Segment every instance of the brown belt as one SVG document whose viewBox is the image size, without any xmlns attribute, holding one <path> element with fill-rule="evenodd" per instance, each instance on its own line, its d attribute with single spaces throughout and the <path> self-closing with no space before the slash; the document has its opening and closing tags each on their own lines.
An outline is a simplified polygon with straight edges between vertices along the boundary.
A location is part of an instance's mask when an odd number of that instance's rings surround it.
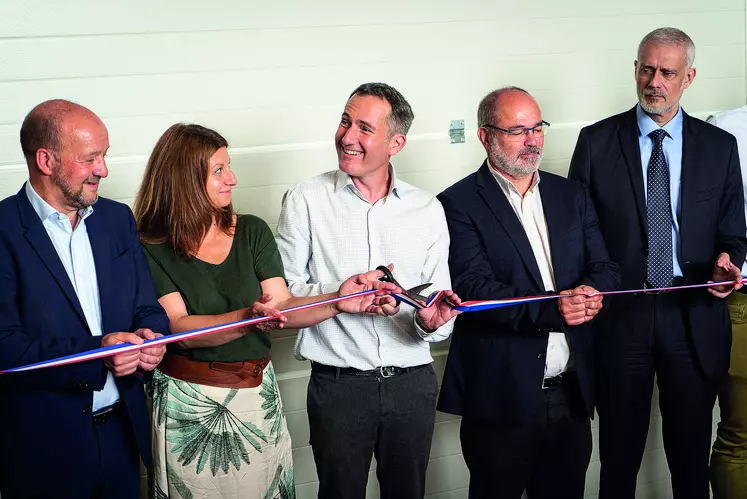
<svg viewBox="0 0 747 499">
<path fill-rule="evenodd" d="M 259 386 L 262 382 L 264 368 L 271 362 L 269 355 L 260 359 L 238 362 L 200 361 L 192 360 L 185 356 L 174 354 L 167 354 L 158 366 L 159 370 L 166 375 L 183 381 L 210 386 L 229 388 L 253 388 Z"/>
</svg>

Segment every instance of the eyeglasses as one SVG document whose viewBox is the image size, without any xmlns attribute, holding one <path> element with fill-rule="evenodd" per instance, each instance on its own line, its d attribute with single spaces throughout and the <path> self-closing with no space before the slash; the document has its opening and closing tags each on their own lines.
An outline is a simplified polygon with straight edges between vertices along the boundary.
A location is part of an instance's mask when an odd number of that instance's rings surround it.
<svg viewBox="0 0 747 499">
<path fill-rule="evenodd" d="M 528 136 L 531 131 L 534 137 L 541 137 L 547 132 L 551 124 L 543 120 L 533 127 L 514 127 L 506 129 L 491 125 L 488 124 L 482 125 L 482 128 L 487 128 L 497 130 L 513 139 L 517 139 Z"/>
</svg>

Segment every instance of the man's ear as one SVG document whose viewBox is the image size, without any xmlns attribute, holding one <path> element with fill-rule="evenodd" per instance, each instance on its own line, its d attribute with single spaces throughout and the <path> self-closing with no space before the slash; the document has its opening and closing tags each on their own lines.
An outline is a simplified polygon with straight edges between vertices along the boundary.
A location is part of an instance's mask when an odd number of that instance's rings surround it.
<svg viewBox="0 0 747 499">
<path fill-rule="evenodd" d="M 688 69 L 687 69 L 685 77 L 684 86 L 686 90 L 690 85 L 694 79 L 696 75 L 696 68 L 692 67 Z"/>
<path fill-rule="evenodd" d="M 405 147 L 407 139 L 405 135 L 401 134 L 396 134 L 389 139 L 389 153 L 390 157 L 395 155 L 401 151 Z"/>
<path fill-rule="evenodd" d="M 35 158 L 37 167 L 42 174 L 46 176 L 51 176 L 54 169 L 56 165 L 56 160 L 54 155 L 52 151 L 44 148 L 41 148 L 36 151 Z"/>
<path fill-rule="evenodd" d="M 478 138 L 486 150 L 489 150 L 490 146 L 490 144 L 488 140 L 488 131 L 484 128 L 480 127 L 482 128 L 478 128 L 477 133 Z"/>
</svg>

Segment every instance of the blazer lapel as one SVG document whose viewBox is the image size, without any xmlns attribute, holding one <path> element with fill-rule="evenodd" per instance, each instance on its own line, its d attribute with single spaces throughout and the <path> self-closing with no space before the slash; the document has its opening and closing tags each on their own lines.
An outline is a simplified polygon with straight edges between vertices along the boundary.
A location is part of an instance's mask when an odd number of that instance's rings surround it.
<svg viewBox="0 0 747 499">
<path fill-rule="evenodd" d="M 539 290 L 544 290 L 540 272 L 532 249 L 523 227 L 501 188 L 493 177 L 485 160 L 477 174 L 478 193 L 506 231 Z"/>
<path fill-rule="evenodd" d="M 24 186 L 16 196 L 22 226 L 27 229 L 24 236 L 61 288 L 65 296 L 86 326 L 87 322 L 78 298 L 67 273 L 61 261 L 41 220 L 27 198 Z"/>
<path fill-rule="evenodd" d="M 674 215 L 679 217 L 680 231 L 681 259 L 689 253 L 687 244 L 690 239 L 681 236 L 689 231 L 689 227 L 683 226 L 689 220 L 700 221 L 699 216 L 685 216 L 691 209 L 695 209 L 694 202 L 697 198 L 698 187 L 706 187 L 710 184 L 707 181 L 708 169 L 696 166 L 710 163 L 706 158 L 700 158 L 701 150 L 698 146 L 698 136 L 691 131 L 690 123 L 693 119 L 683 110 L 683 135 L 680 184 L 680 212 Z"/>
<path fill-rule="evenodd" d="M 105 334 L 107 321 L 107 311 L 114 310 L 112 307 L 116 306 L 112 296 L 113 288 L 110 277 L 112 257 L 109 231 L 105 221 L 94 211 L 85 221 L 88 235 L 94 259 L 99 290 L 100 307 L 102 316 L 102 333 Z"/>
<path fill-rule="evenodd" d="M 642 227 L 646 227 L 646 209 L 643 176 L 643 171 L 641 162 L 639 142 L 638 138 L 639 134 L 636 117 L 636 112 L 635 107 L 625 115 L 624 119 L 619 128 L 618 135 L 620 146 L 628 171 L 634 196 L 636 207 L 640 222 Z"/>
</svg>

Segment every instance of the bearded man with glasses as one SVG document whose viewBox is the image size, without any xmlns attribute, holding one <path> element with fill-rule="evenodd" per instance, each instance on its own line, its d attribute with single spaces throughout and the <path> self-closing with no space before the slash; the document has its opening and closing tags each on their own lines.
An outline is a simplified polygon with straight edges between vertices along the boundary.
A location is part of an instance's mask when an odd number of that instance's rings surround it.
<svg viewBox="0 0 747 499">
<path fill-rule="evenodd" d="M 549 127 L 533 97 L 517 86 L 494 90 L 481 101 L 478 111 L 478 136 L 488 155 L 480 169 L 439 194 L 450 232 L 449 264 L 453 289 L 465 300 L 497 299 L 560 292 L 571 297 L 459 315 L 456 322 L 437 409 L 462 416 L 461 439 L 463 455 L 470 472 L 469 498 L 520 499 L 525 489 L 531 499 L 560 497 L 582 499 L 592 446 L 590 420 L 593 415 L 593 363 L 589 323 L 602 308 L 602 297 L 594 294 L 599 290 L 615 290 L 619 284 L 618 267 L 609 259 L 589 194 L 582 185 L 538 169 L 542 159 L 544 136 Z"/>
</svg>

